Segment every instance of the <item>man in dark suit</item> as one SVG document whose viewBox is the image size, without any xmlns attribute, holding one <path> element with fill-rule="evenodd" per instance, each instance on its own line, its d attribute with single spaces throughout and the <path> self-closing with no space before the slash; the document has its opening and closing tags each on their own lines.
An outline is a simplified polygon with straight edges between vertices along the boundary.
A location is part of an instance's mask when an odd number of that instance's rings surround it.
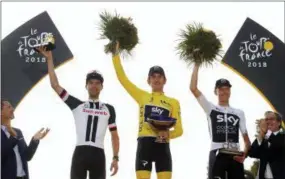
<svg viewBox="0 0 285 179">
<path fill-rule="evenodd" d="M 27 162 L 30 161 L 35 153 L 39 143 L 39 141 L 45 137 L 49 131 L 49 129 L 45 129 L 43 128 L 34 135 L 29 145 L 27 146 L 22 133 L 20 129 L 14 128 L 11 125 L 11 121 L 14 117 L 14 109 L 8 101 L 1 101 L 1 179 L 29 179 L 28 164 Z"/>
<path fill-rule="evenodd" d="M 258 179 L 285 179 L 285 134 L 281 132 L 281 123 L 282 119 L 281 115 L 275 112 L 269 111 L 265 113 L 265 119 L 260 120 L 258 123 L 258 128 L 259 130 L 257 138 L 253 143 L 250 150 L 249 155 L 251 157 L 260 159 L 260 165 L 258 173 Z"/>
</svg>

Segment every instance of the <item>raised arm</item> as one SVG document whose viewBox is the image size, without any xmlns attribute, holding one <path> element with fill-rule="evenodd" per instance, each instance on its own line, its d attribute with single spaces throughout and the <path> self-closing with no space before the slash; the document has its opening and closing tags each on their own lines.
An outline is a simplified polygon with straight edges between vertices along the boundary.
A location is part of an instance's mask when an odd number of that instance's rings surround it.
<svg viewBox="0 0 285 179">
<path fill-rule="evenodd" d="M 214 105 L 206 99 L 206 98 L 198 88 L 198 79 L 199 65 L 195 64 L 192 75 L 190 85 L 190 90 L 195 97 L 198 101 L 198 102 L 203 109 L 206 114 L 210 114 L 211 111 Z"/>
<path fill-rule="evenodd" d="M 58 81 L 58 79 L 56 75 L 54 67 L 52 51 L 46 51 L 44 47 L 40 47 L 39 49 L 38 47 L 38 50 L 41 54 L 47 58 L 48 74 L 49 74 L 51 87 L 55 90 L 58 95 L 59 95 L 63 92 L 63 88 L 60 85 Z"/>
<path fill-rule="evenodd" d="M 42 47 L 38 48 L 38 50 L 41 54 L 47 58 L 48 73 L 50 78 L 50 82 L 51 86 L 54 90 L 67 105 L 72 110 L 76 108 L 81 104 L 83 103 L 82 101 L 71 95 L 62 87 L 59 84 L 57 76 L 55 72 L 53 58 L 52 53 L 51 51 L 47 51 Z"/>
<path fill-rule="evenodd" d="M 190 90 L 196 98 L 200 97 L 201 95 L 201 93 L 199 89 L 198 88 L 198 79 L 199 65 L 195 64 L 192 74 L 190 85 Z"/>
<path fill-rule="evenodd" d="M 183 130 L 181 118 L 181 114 L 180 103 L 176 100 L 174 100 L 172 116 L 174 118 L 177 120 L 175 126 L 174 125 L 174 130 L 170 131 L 170 139 L 173 139 L 179 137 L 183 134 Z"/>
<path fill-rule="evenodd" d="M 125 72 L 122 66 L 120 57 L 118 52 L 115 52 L 113 55 L 113 63 L 117 77 L 122 86 L 126 89 L 129 94 L 139 103 L 142 95 L 148 92 L 142 90 L 135 85 L 130 81 L 125 73 Z M 117 45 L 117 50 L 118 48 L 118 43 Z"/>
</svg>

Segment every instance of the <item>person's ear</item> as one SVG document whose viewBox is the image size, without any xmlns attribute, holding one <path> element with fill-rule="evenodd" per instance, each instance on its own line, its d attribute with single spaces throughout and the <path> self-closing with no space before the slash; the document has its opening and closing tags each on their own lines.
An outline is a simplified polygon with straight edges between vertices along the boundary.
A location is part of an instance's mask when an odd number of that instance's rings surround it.
<svg viewBox="0 0 285 179">
<path fill-rule="evenodd" d="M 215 95 L 217 95 L 217 89 L 215 89 L 214 92 Z"/>
<path fill-rule="evenodd" d="M 166 84 L 167 80 L 166 76 L 165 78 L 164 76 L 164 84 Z"/>
<path fill-rule="evenodd" d="M 147 82 L 150 86 L 150 77 L 147 78 Z"/>
</svg>

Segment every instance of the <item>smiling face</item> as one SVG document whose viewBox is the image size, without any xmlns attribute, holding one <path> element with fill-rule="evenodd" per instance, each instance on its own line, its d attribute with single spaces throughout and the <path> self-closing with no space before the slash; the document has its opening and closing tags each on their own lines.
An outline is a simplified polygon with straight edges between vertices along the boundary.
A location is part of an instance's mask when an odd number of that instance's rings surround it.
<svg viewBox="0 0 285 179">
<path fill-rule="evenodd" d="M 88 92 L 90 98 L 94 98 L 98 97 L 100 93 L 103 88 L 102 82 L 100 80 L 96 79 L 91 79 L 87 81 L 86 88 Z"/>
<path fill-rule="evenodd" d="M 265 119 L 268 127 L 268 131 L 269 130 L 273 132 L 279 131 L 280 129 L 281 124 L 281 120 L 279 120 L 277 119 L 277 115 L 273 112 L 267 112 L 265 115 Z"/>
<path fill-rule="evenodd" d="M 157 92 L 163 92 L 163 89 L 166 82 L 166 79 L 164 75 L 157 73 L 155 73 L 153 74 L 148 77 L 148 84 L 151 86 L 152 90 L 152 91 Z"/>
</svg>

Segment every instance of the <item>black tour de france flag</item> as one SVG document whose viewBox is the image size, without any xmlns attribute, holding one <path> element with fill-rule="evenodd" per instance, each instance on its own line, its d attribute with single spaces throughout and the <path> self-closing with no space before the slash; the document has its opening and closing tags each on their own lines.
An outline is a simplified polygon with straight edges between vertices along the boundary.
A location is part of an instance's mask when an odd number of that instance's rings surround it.
<svg viewBox="0 0 285 179">
<path fill-rule="evenodd" d="M 34 45 L 40 44 L 47 34 L 52 33 L 54 37 L 56 49 L 53 51 L 53 55 L 55 68 L 72 59 L 73 55 L 47 12 L 46 11 L 31 19 L 19 27 L 3 39 L 1 42 L 2 47 L 1 52 L 2 57 L 1 64 L 1 94 L 2 98 L 9 100 L 12 105 L 16 107 L 24 97 L 47 73 L 47 69 L 46 58 L 34 51 Z"/>
<path fill-rule="evenodd" d="M 284 115 L 285 115 L 285 48 L 285 44 L 269 31 L 251 19 L 247 18 L 226 53 L 222 61 L 223 64 L 231 69 L 246 80 L 249 84 L 255 88 L 259 93 L 274 110 Z"/>
</svg>

